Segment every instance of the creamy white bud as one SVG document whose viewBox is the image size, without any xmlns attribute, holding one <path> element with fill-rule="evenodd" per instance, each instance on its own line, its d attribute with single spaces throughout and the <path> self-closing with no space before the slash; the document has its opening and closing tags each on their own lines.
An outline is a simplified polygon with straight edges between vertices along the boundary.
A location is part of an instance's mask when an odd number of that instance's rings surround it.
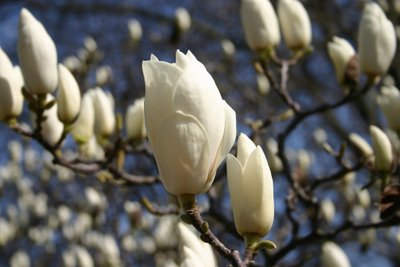
<svg viewBox="0 0 400 267">
<path fill-rule="evenodd" d="M 328 43 L 328 53 L 334 65 L 337 79 L 340 84 L 343 84 L 345 79 L 345 75 L 348 65 L 350 61 L 356 54 L 355 50 L 349 42 L 345 39 L 334 36 L 332 41 Z"/>
<path fill-rule="evenodd" d="M 328 199 L 326 199 L 321 202 L 321 211 L 322 215 L 326 222 L 331 223 L 334 218 L 336 211 L 335 207 L 332 201 Z"/>
<path fill-rule="evenodd" d="M 96 81 L 97 85 L 102 86 L 106 84 L 111 82 L 113 79 L 113 75 L 112 70 L 110 66 L 102 66 L 96 69 Z"/>
<path fill-rule="evenodd" d="M 55 145 L 60 139 L 62 135 L 64 127 L 63 123 L 58 119 L 57 112 L 58 107 L 56 102 L 50 109 L 45 110 L 43 115 L 46 119 L 42 121 L 41 125 L 42 129 L 41 133 L 44 139 L 51 145 Z M 54 99 L 53 95 L 48 94 L 47 96 L 46 103 L 48 103 Z"/>
<path fill-rule="evenodd" d="M 394 57 L 396 49 L 396 34 L 393 25 L 390 20 L 388 20 L 386 16 L 378 4 L 371 2 L 365 5 L 359 28 L 358 35 L 359 58 L 361 71 L 368 75 L 378 75 L 380 76 L 386 73 Z"/>
<path fill-rule="evenodd" d="M 18 73 L 18 69 L 14 69 L 13 65 L 4 51 L 0 47 L 0 121 L 5 121 L 9 119 L 14 118 L 20 115 L 22 111 L 23 105 L 23 96 L 21 91 L 22 87 L 20 83 Z"/>
<path fill-rule="evenodd" d="M 351 133 L 349 136 L 349 139 L 354 146 L 363 154 L 363 156 L 367 158 L 373 156 L 374 154 L 372 147 L 369 144 L 364 138 L 359 135 L 355 133 Z"/>
<path fill-rule="evenodd" d="M 254 50 L 264 50 L 269 48 L 273 48 L 279 45 L 280 39 L 280 34 L 278 20 L 276 14 L 272 5 L 269 0 L 242 0 L 241 3 L 240 10 L 241 20 L 246 40 L 250 48 Z"/>
<path fill-rule="evenodd" d="M 351 267 L 350 261 L 349 260 L 345 252 L 339 246 L 332 242 L 325 242 L 322 247 L 322 255 L 321 257 L 322 267 Z"/>
<path fill-rule="evenodd" d="M 68 68 L 69 71 L 73 72 L 79 70 L 81 66 L 81 61 L 75 56 L 69 56 L 63 60 L 63 63 L 66 68 Z"/>
<path fill-rule="evenodd" d="M 143 32 L 142 27 L 139 21 L 135 19 L 130 19 L 127 24 L 128 28 L 129 37 L 132 44 L 136 44 L 141 40 Z"/>
<path fill-rule="evenodd" d="M 146 130 L 144 122 L 144 98 L 140 98 L 140 99 L 135 100 L 133 104 L 129 106 L 126 115 L 126 127 L 127 131 L 128 139 L 134 140 L 135 139 L 142 139 L 146 137 Z"/>
<path fill-rule="evenodd" d="M 181 33 L 185 33 L 190 29 L 191 25 L 191 17 L 189 13 L 186 8 L 180 7 L 176 9 L 175 14 L 175 22 L 177 27 L 180 32 Z"/>
<path fill-rule="evenodd" d="M 372 143 L 375 159 L 374 166 L 376 170 L 383 171 L 389 171 L 392 169 L 393 157 L 393 153 L 391 144 L 389 139 L 383 131 L 374 125 L 370 126 L 370 131 L 372 139 Z"/>
<path fill-rule="evenodd" d="M 100 88 L 94 88 L 90 94 L 93 102 L 95 115 L 95 125 L 94 129 L 97 136 L 106 137 L 110 136 L 113 134 L 115 126 L 115 116 L 114 112 L 113 105 L 106 93 Z"/>
<path fill-rule="evenodd" d="M 396 132 L 400 132 L 400 92 L 397 87 L 391 86 L 383 86 L 381 90 L 381 94 L 377 96 L 377 101 L 384 114 L 390 128 Z"/>
<path fill-rule="evenodd" d="M 357 192 L 357 198 L 358 202 L 363 208 L 368 209 L 370 207 L 371 203 L 371 197 L 369 192 L 368 189 L 358 189 Z"/>
<path fill-rule="evenodd" d="M 84 42 L 84 46 L 86 50 L 92 53 L 96 51 L 98 47 L 96 41 L 92 38 L 94 37 L 88 36 L 86 38 L 85 36 Z"/>
<path fill-rule="evenodd" d="M 146 90 L 144 107 L 145 111 L 145 123 L 150 144 L 153 149 L 162 181 L 167 190 L 174 195 L 197 194 L 207 191 L 213 182 L 216 170 L 232 147 L 236 134 L 236 114 L 222 98 L 215 82 L 202 63 L 198 61 L 190 51 L 185 55 L 178 50 L 176 54 L 176 63 L 172 64 L 160 61 L 153 55 L 150 61 L 144 61 L 142 66 L 145 80 Z M 175 152 L 171 158 L 171 151 Z"/>
<path fill-rule="evenodd" d="M 308 14 L 306 10 L 300 1 L 296 0 L 279 0 L 277 9 L 278 13 L 279 20 L 285 42 L 288 47 L 293 50 L 301 50 L 306 48 L 310 46 L 312 36 L 312 32 L 310 19 Z"/>
<path fill-rule="evenodd" d="M 225 58 L 229 59 L 233 59 L 235 55 L 236 50 L 235 46 L 231 40 L 227 39 L 223 39 L 221 42 L 221 47 Z"/>
<path fill-rule="evenodd" d="M 58 65 L 59 73 L 59 87 L 56 98 L 58 107 L 58 116 L 61 121 L 66 124 L 70 124 L 76 119 L 78 115 L 80 110 L 81 100 L 81 96 L 79 86 L 73 75 L 70 72 L 64 65 L 60 64 Z"/>
<path fill-rule="evenodd" d="M 10 267 L 30 267 L 31 265 L 29 256 L 25 251 L 19 250 L 13 254 L 10 260 Z"/>
<path fill-rule="evenodd" d="M 237 157 L 230 154 L 227 157 L 227 168 L 228 186 L 231 199 L 234 220 L 237 231 L 243 236 L 249 234 L 254 235 L 265 236 L 271 229 L 274 217 L 274 209 L 273 182 L 272 177 L 267 160 L 261 148 L 257 146 L 245 135 L 241 134 L 238 140 L 238 150 Z"/>
<path fill-rule="evenodd" d="M 25 85 L 30 92 L 34 94 L 44 94 L 53 92 L 56 88 L 58 83 L 57 58 L 57 51 L 54 43 L 44 27 L 27 9 L 23 8 L 20 13 L 19 26 L 19 33 L 17 50 L 20 66 L 24 77 Z"/>
<path fill-rule="evenodd" d="M 83 95 L 80 110 L 78 117 L 74 123 L 71 131 L 74 138 L 78 143 L 84 143 L 88 142 L 91 137 L 93 136 L 94 132 L 94 126 L 95 120 L 94 107 L 92 99 L 89 92 L 88 92 Z"/>
<path fill-rule="evenodd" d="M 257 74 L 257 88 L 260 94 L 263 95 L 267 95 L 271 89 L 271 86 L 269 81 L 267 77 L 263 74 Z"/>
</svg>

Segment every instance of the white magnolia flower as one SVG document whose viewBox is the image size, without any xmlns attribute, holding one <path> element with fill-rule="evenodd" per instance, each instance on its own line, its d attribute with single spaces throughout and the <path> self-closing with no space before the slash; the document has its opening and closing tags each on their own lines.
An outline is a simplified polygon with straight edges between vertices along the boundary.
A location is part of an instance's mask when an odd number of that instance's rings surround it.
<svg viewBox="0 0 400 267">
<path fill-rule="evenodd" d="M 245 35 L 246 40 L 251 49 L 256 50 L 263 50 L 263 49 L 276 47 L 280 41 L 280 33 L 278 21 L 276 14 L 272 5 L 269 0 L 242 0 L 240 10 L 241 19 Z"/>
<path fill-rule="evenodd" d="M 389 128 L 397 132 L 400 132 L 400 91 L 396 87 L 392 86 L 383 86 L 382 89 L 381 94 L 377 96 L 377 101 L 383 112 L 388 123 Z"/>
<path fill-rule="evenodd" d="M 140 98 L 140 99 L 135 100 L 133 104 L 129 106 L 126 115 L 126 126 L 128 137 L 128 138 L 132 140 L 135 139 L 141 139 L 146 137 L 146 130 L 144 122 L 144 98 Z"/>
<path fill-rule="evenodd" d="M 70 124 L 76 119 L 78 115 L 80 110 L 81 100 L 81 96 L 79 86 L 73 75 L 71 73 L 64 65 L 60 64 L 58 65 L 59 75 L 59 87 L 56 99 L 57 99 L 58 111 L 58 116 L 61 121 L 66 124 Z"/>
<path fill-rule="evenodd" d="M 44 27 L 27 9 L 23 8 L 20 13 L 18 46 L 17 48 L 20 65 L 24 77 L 25 85 L 30 92 L 34 94 L 44 94 L 53 92 L 56 88 L 58 83 L 57 58 L 57 51 L 54 43 Z"/>
<path fill-rule="evenodd" d="M 97 136 L 107 137 L 113 134 L 115 126 L 115 120 L 114 109 L 113 104 L 109 97 L 101 88 L 97 87 L 98 88 L 93 89 L 88 93 L 91 95 L 94 107 L 95 118 L 95 122 L 94 127 L 96 135 Z"/>
<path fill-rule="evenodd" d="M 44 117 L 46 118 L 42 123 L 42 129 L 41 133 L 44 139 L 51 145 L 55 145 L 60 139 L 62 135 L 64 128 L 64 126 L 62 122 L 58 119 L 57 112 L 58 107 L 56 102 L 51 108 L 44 111 Z M 54 98 L 50 93 L 47 97 L 46 101 L 47 103 L 53 100 Z"/>
<path fill-rule="evenodd" d="M 149 61 L 143 61 L 143 70 L 146 87 L 145 104 L 145 123 L 150 144 L 154 152 L 162 182 L 169 192 L 176 195 L 191 194 L 197 194 L 207 191 L 213 182 L 216 170 L 226 156 L 233 144 L 236 134 L 236 114 L 222 98 L 214 81 L 201 62 L 200 63 L 190 51 L 186 55 L 177 50 L 176 57 L 176 63 L 172 64 L 160 61 L 153 55 Z"/>
<path fill-rule="evenodd" d="M 334 36 L 332 41 L 328 43 L 328 52 L 331 59 L 334 65 L 336 73 L 336 77 L 339 83 L 343 84 L 345 80 L 345 76 L 348 65 L 350 61 L 356 54 L 354 49 L 348 41 L 342 38 Z"/>
<path fill-rule="evenodd" d="M 181 222 L 178 222 L 178 231 L 180 246 L 182 248 L 186 247 L 190 249 L 197 255 L 200 260 L 201 266 L 214 267 L 218 266 L 215 257 L 214 253 L 211 246 L 207 243 L 203 242 L 196 234 L 192 232 L 188 226 Z"/>
<path fill-rule="evenodd" d="M 83 95 L 80 110 L 78 117 L 74 123 L 71 131 L 74 138 L 78 143 L 84 143 L 88 142 L 91 137 L 93 136 L 94 132 L 95 115 L 93 102 L 89 92 L 88 92 Z"/>
<path fill-rule="evenodd" d="M 321 258 L 322 266 L 325 267 L 351 267 L 350 261 L 344 251 L 339 246 L 332 242 L 325 242 L 322 247 L 322 254 Z"/>
<path fill-rule="evenodd" d="M 135 19 L 130 19 L 127 24 L 128 27 L 129 37 L 132 44 L 136 44 L 141 40 L 143 32 L 142 27 L 139 21 Z"/>
<path fill-rule="evenodd" d="M 266 235 L 272 227 L 274 216 L 273 180 L 267 160 L 260 146 L 256 146 L 245 134 L 240 134 L 238 141 L 238 148 L 237 157 L 229 154 L 227 158 L 227 168 L 228 184 L 231 200 L 235 225 L 238 232 L 243 236 L 247 234 L 258 235 L 261 237 Z"/>
<path fill-rule="evenodd" d="M 396 36 L 393 24 L 389 21 L 381 8 L 375 2 L 369 2 L 364 8 L 363 13 L 358 32 L 358 39 L 360 66 L 361 70 L 368 75 L 382 75 L 386 73 L 394 57 L 396 49 Z"/>
<path fill-rule="evenodd" d="M 349 139 L 352 144 L 361 152 L 363 156 L 367 158 L 373 156 L 374 154 L 372 147 L 369 144 L 364 138 L 359 135 L 355 133 L 352 133 L 349 135 Z"/>
<path fill-rule="evenodd" d="M 13 66 L 10 60 L 4 51 L 0 47 L 0 121 L 4 121 L 8 119 L 17 117 L 21 114 L 23 106 L 23 96 L 21 91 L 22 87 L 19 82 L 17 70 Z"/>
<path fill-rule="evenodd" d="M 186 32 L 190 29 L 191 25 L 191 17 L 187 9 L 183 8 L 184 7 L 180 7 L 176 9 L 175 14 L 175 23 L 179 32 L 181 33 L 185 33 Z"/>
<path fill-rule="evenodd" d="M 290 49 L 295 50 L 300 50 L 306 48 L 310 45 L 312 36 L 312 32 L 310 19 L 308 14 L 306 10 L 300 1 L 296 0 L 279 0 L 278 5 L 278 15 L 284 39 L 286 44 Z"/>
<path fill-rule="evenodd" d="M 375 169 L 381 171 L 390 171 L 392 167 L 393 160 L 393 156 L 392 147 L 390 141 L 388 137 L 382 130 L 377 127 L 372 125 L 371 127 L 370 125 L 370 131 L 372 139 L 372 144 L 374 152 L 375 158 Z"/>
</svg>

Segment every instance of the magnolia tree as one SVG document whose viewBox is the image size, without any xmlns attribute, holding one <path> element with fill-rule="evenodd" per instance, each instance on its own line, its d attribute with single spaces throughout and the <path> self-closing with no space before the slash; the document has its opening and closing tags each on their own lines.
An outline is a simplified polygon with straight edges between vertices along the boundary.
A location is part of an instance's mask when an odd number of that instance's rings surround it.
<svg viewBox="0 0 400 267">
<path fill-rule="evenodd" d="M 9 154 L 0 171 L 0 247 L 0 264 L 13 266 L 322 266 L 329 267 L 395 265 L 399 263 L 400 234 L 399 230 L 400 190 L 397 165 L 400 146 L 400 92 L 396 87 L 400 68 L 395 60 L 397 37 L 393 23 L 400 12 L 398 1 L 328 3 L 330 1 L 264 0 L 243 0 L 229 6 L 227 22 L 241 23 L 243 31 L 230 33 L 229 25 L 214 27 L 212 20 L 204 23 L 204 17 L 191 17 L 191 12 L 181 6 L 170 15 L 134 6 L 98 4 L 71 4 L 48 6 L 68 12 L 106 12 L 126 15 L 123 56 L 134 55 L 140 58 L 133 63 L 121 58 L 115 60 L 124 66 L 101 66 L 108 53 L 92 38 L 87 37 L 77 55 L 60 58 L 56 45 L 47 29 L 57 26 L 42 23 L 35 16 L 44 6 L 34 2 L 19 10 L 15 50 L 0 49 L 0 118 L 5 126 L 3 132 L 15 132 L 8 144 Z M 348 26 L 349 13 L 325 18 L 324 8 L 351 9 L 354 13 Z M 120 90 L 123 76 L 132 88 L 126 91 Z M 133 74 L 128 67 L 137 63 L 139 73 Z M 167 34 L 161 22 L 169 26 Z M 208 42 L 220 47 L 208 48 Z M 16 52 L 17 58 L 8 57 Z"/>
</svg>

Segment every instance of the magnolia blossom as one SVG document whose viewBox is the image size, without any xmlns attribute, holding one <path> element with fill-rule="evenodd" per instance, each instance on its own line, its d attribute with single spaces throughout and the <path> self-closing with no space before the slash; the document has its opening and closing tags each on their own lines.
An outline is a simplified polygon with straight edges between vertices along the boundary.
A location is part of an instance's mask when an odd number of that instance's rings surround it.
<svg viewBox="0 0 400 267">
<path fill-rule="evenodd" d="M 396 36 L 393 24 L 389 21 L 381 8 L 375 2 L 370 2 L 365 5 L 358 33 L 358 39 L 360 66 L 362 71 L 368 75 L 382 75 L 386 73 L 394 57 L 396 49 Z"/>
<path fill-rule="evenodd" d="M 334 65 L 337 79 L 339 83 L 343 84 L 345 80 L 346 71 L 350 61 L 356 54 L 355 50 L 347 40 L 334 36 L 333 41 L 328 43 L 328 52 L 331 59 Z"/>
<path fill-rule="evenodd" d="M 332 242 L 325 242 L 322 247 L 322 255 L 321 257 L 322 267 L 351 267 L 350 261 L 345 253 L 339 246 Z"/>
<path fill-rule="evenodd" d="M 272 5 L 269 0 L 242 0 L 240 10 L 241 19 L 245 35 L 246 40 L 251 49 L 256 50 L 262 50 L 268 48 L 276 47 L 280 41 L 280 34 L 278 20 Z"/>
<path fill-rule="evenodd" d="M 144 98 L 142 98 L 134 101 L 134 103 L 128 107 L 127 113 L 126 116 L 126 125 L 128 137 L 130 139 L 138 139 L 145 138 L 146 136 L 146 130 L 144 122 Z"/>
<path fill-rule="evenodd" d="M 256 146 L 245 134 L 240 134 L 238 141 L 238 148 L 237 157 L 229 154 L 227 158 L 227 167 L 228 185 L 231 198 L 234 219 L 236 228 L 239 233 L 244 236 L 248 234 L 263 236 L 267 234 L 273 225 L 274 212 L 273 180 L 267 160 L 260 146 Z"/>
<path fill-rule="evenodd" d="M 93 136 L 94 132 L 94 126 L 95 120 L 94 107 L 92 99 L 89 91 L 83 95 L 78 118 L 75 121 L 71 132 L 75 140 L 80 143 L 84 143 L 88 142 L 91 137 Z"/>
<path fill-rule="evenodd" d="M 372 125 L 371 127 L 370 125 L 370 131 L 372 139 L 372 144 L 375 156 L 375 164 L 374 166 L 376 170 L 383 171 L 390 171 L 392 167 L 393 160 L 393 156 L 392 147 L 390 141 L 388 137 L 382 130 L 377 127 Z"/>
<path fill-rule="evenodd" d="M 62 135 L 64 127 L 62 122 L 58 119 L 57 112 L 58 107 L 56 102 L 50 109 L 45 110 L 44 115 L 46 119 L 42 121 L 42 129 L 41 133 L 44 139 L 51 145 L 55 145 L 60 139 Z M 53 96 L 49 94 L 46 99 L 47 103 L 53 100 L 54 98 Z"/>
<path fill-rule="evenodd" d="M 79 86 L 73 75 L 71 73 L 64 65 L 60 64 L 58 65 L 59 73 L 59 87 L 57 95 L 58 112 L 58 116 L 60 120 L 64 123 L 69 124 L 73 122 L 77 117 L 80 110 L 81 98 Z"/>
<path fill-rule="evenodd" d="M 278 5 L 278 13 L 279 21 L 281 26 L 284 39 L 287 46 L 291 49 L 296 50 L 300 50 L 306 48 L 310 45 L 311 41 L 312 33 L 310 19 L 308 14 L 302 3 L 297 0 L 279 0 Z"/>
<path fill-rule="evenodd" d="M 333 203 L 330 199 L 324 199 L 321 203 L 321 211 L 322 215 L 326 222 L 331 223 L 334 218 L 336 211 L 335 207 Z"/>
<path fill-rule="evenodd" d="M 176 9 L 175 14 L 175 23 L 177 28 L 180 33 L 184 33 L 188 31 L 190 29 L 191 25 L 191 17 L 189 13 L 186 8 L 180 7 Z"/>
<path fill-rule="evenodd" d="M 17 51 L 21 69 L 24 77 L 25 85 L 30 92 L 34 94 L 44 94 L 53 92 L 56 88 L 58 83 L 57 56 L 56 46 L 44 27 L 27 9 L 23 8 L 20 13 L 19 28 L 19 34 Z"/>
<path fill-rule="evenodd" d="M 143 32 L 142 27 L 139 21 L 135 19 L 130 19 L 127 24 L 128 27 L 129 37 L 132 44 L 136 44 L 141 40 Z"/>
<path fill-rule="evenodd" d="M 14 68 L 10 60 L 4 51 L 0 47 L 0 121 L 4 121 L 8 119 L 16 117 L 20 115 L 22 111 L 23 105 L 23 96 L 21 91 L 22 87 L 19 82 L 18 77 L 17 69 Z"/>
<path fill-rule="evenodd" d="M 144 105 L 145 123 L 150 144 L 153 150 L 162 182 L 168 191 L 174 195 L 197 194 L 207 191 L 212 184 L 217 168 L 222 162 L 233 145 L 236 134 L 236 114 L 222 98 L 214 81 L 201 62 L 200 63 L 190 51 L 186 55 L 177 50 L 175 64 L 160 61 L 153 55 L 149 61 L 143 61 L 143 70 L 146 87 L 146 92 Z"/>
<path fill-rule="evenodd" d="M 381 94 L 377 97 L 377 101 L 383 112 L 390 128 L 397 132 L 400 132 L 400 91 L 396 87 L 392 86 L 383 86 L 382 89 Z"/>
<path fill-rule="evenodd" d="M 95 117 L 95 122 L 94 127 L 96 136 L 108 137 L 114 132 L 115 124 L 114 105 L 113 100 L 110 99 L 110 94 L 105 93 L 101 88 L 97 87 L 97 88 L 91 90 L 89 94 L 91 95 L 94 107 Z"/>
<path fill-rule="evenodd" d="M 214 267 L 218 266 L 212 248 L 209 244 L 204 242 L 195 234 L 190 230 L 188 226 L 181 222 L 179 222 L 178 227 L 179 243 L 181 248 L 183 249 L 184 255 L 187 255 L 183 248 L 187 247 L 198 257 L 199 261 L 197 261 L 200 265 L 198 266 L 210 267 Z M 191 264 L 187 266 L 192 266 Z"/>
<path fill-rule="evenodd" d="M 372 147 L 369 144 L 364 138 L 359 135 L 355 133 L 351 133 L 349 136 L 349 139 L 352 144 L 360 151 L 363 156 L 367 158 L 373 156 L 374 154 Z"/>
</svg>

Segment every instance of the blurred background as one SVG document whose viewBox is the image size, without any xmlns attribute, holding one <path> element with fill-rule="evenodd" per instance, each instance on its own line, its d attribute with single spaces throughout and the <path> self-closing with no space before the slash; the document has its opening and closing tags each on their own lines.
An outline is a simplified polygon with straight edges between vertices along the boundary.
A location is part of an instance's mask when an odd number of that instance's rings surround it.
<svg viewBox="0 0 400 267">
<path fill-rule="evenodd" d="M 238 131 L 251 135 L 254 122 L 285 112 L 286 107 L 277 95 L 271 92 L 267 81 L 258 75 L 252 64 L 258 56 L 249 50 L 245 42 L 239 15 L 240 0 L 197 1 L 193 0 L 142 0 L 33 0 L 29 1 L 3 0 L 0 4 L 0 46 L 8 55 L 14 64 L 18 64 L 16 48 L 18 36 L 18 22 L 20 9 L 26 7 L 45 27 L 57 46 L 58 58 L 74 72 L 83 92 L 98 85 L 114 95 L 116 112 L 124 114 L 128 106 L 136 99 L 144 96 L 144 84 L 141 64 L 153 54 L 161 60 L 174 63 L 176 50 L 191 50 L 213 76 L 224 98 L 237 113 Z M 51 163 L 51 156 L 36 143 L 18 136 L 4 125 L 0 125 L 0 266 L 180 266 L 175 226 L 177 215 L 158 217 L 145 210 L 138 201 L 144 196 L 162 207 L 175 202 L 159 184 L 138 186 L 121 185 L 112 181 L 102 181 L 101 176 L 81 176 Z M 290 70 L 288 87 L 290 93 L 305 111 L 319 104 L 341 98 L 345 94 L 336 81 L 333 66 L 327 55 L 326 44 L 336 35 L 346 39 L 356 47 L 358 23 L 365 0 L 304 0 L 304 4 L 311 18 L 314 51 Z M 321 138 L 337 149 L 350 132 L 355 132 L 369 140 L 368 129 L 369 124 L 385 125 L 382 115 L 372 100 L 378 92 L 374 89 L 360 101 L 307 119 L 288 137 L 286 151 L 294 170 L 302 177 L 319 177 L 334 172 L 337 161 L 321 148 Z M 400 266 L 399 245 L 396 239 L 397 227 L 387 229 L 345 233 L 334 238 L 345 250 L 354 266 Z M 199 201 L 216 235 L 232 248 L 243 249 L 243 244 L 233 228 L 229 199 L 223 169 L 212 191 L 218 196 L 201 196 Z M 333 229 L 347 216 L 354 216 L 362 221 L 370 221 L 379 217 L 376 194 L 371 193 L 369 205 L 353 210 L 355 199 L 347 200 L 339 184 L 321 188 L 315 193 L 319 200 L 330 200 L 336 206 L 336 214 L 332 222 L 320 221 Z M 285 213 L 288 185 L 278 167 L 274 172 L 276 216 L 272 232 L 266 237 L 282 247 L 289 238 L 289 231 L 284 229 L 288 221 Z M 278 266 L 319 266 L 320 240 L 314 240 L 293 250 L 277 262 Z M 157 170 L 150 156 L 133 153 L 127 157 L 126 170 L 137 175 L 157 175 Z M 274 140 L 287 124 L 280 122 L 271 125 L 257 136 L 256 141 L 267 153 L 272 154 Z M 378 2 L 396 26 L 400 21 L 400 1 L 392 0 Z M 176 25 L 176 11 L 184 7 L 190 15 L 191 23 L 186 32 L 178 32 Z M 400 77 L 399 57 L 396 56 L 389 74 L 382 83 L 397 84 Z M 368 171 L 354 172 L 355 185 L 360 187 L 368 182 Z M 278 56 L 289 59 L 290 52 L 282 43 L 278 49 Z M 255 260 L 262 265 L 268 264 L 268 256 L 261 254 Z M 306 223 L 300 225 L 300 233 L 307 234 L 311 226 Z M 29 122 L 29 111 L 25 109 L 20 121 Z M 74 148 L 72 138 L 67 138 L 66 147 Z M 226 261 L 218 256 L 221 266 L 227 265 Z M 356 157 L 356 153 L 350 153 L 349 159 Z M 297 217 L 307 216 L 304 210 Z M 137 23 L 141 24 L 141 34 L 137 28 Z"/>
</svg>

